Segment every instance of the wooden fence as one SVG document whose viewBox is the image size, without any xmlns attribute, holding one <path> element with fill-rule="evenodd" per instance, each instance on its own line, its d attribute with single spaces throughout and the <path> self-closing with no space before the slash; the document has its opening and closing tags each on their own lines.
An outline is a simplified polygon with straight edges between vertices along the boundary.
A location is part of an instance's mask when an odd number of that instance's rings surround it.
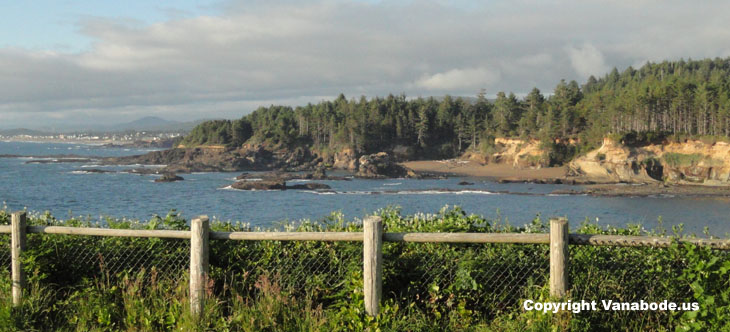
<svg viewBox="0 0 730 332">
<path fill-rule="evenodd" d="M 11 260 L 12 300 L 14 305 L 20 304 L 25 283 L 25 277 L 20 257 L 26 245 L 26 234 L 30 233 L 117 237 L 132 237 L 190 239 L 190 290 L 191 312 L 198 316 L 202 311 L 205 299 L 205 287 L 208 277 L 209 240 L 265 241 L 269 240 L 284 241 L 344 241 L 363 242 L 364 299 L 366 312 L 373 316 L 378 314 L 382 295 L 382 271 L 383 267 L 382 242 L 463 243 L 550 244 L 550 272 L 549 277 L 550 295 L 563 298 L 569 288 L 567 274 L 569 245 L 594 245 L 638 247 L 667 247 L 677 239 L 664 237 L 569 234 L 569 224 L 566 218 L 551 218 L 549 233 L 524 234 L 520 233 L 384 233 L 382 218 L 375 216 L 367 217 L 363 222 L 363 232 L 210 232 L 208 216 L 199 216 L 191 221 L 191 231 L 165 230 L 143 230 L 88 228 L 53 226 L 27 226 L 26 212 L 14 212 L 9 225 L 0 226 L 0 233 L 11 233 Z M 717 249 L 730 249 L 730 240 L 698 239 L 681 239 L 682 242 L 711 247 Z"/>
</svg>

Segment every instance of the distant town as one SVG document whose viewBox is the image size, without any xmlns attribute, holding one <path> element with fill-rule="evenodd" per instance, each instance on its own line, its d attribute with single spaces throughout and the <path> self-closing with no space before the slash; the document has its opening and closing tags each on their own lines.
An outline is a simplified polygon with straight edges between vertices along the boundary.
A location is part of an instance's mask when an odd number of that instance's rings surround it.
<svg viewBox="0 0 730 332">
<path fill-rule="evenodd" d="M 49 133 L 20 129 L 0 131 L 0 140 L 7 141 L 32 142 L 84 143 L 85 144 L 95 144 L 115 146 L 140 146 L 166 148 L 170 147 L 186 133 L 185 131 L 176 132 L 148 131 L 138 131 L 110 132 L 106 133 L 100 132 Z"/>
<path fill-rule="evenodd" d="M 0 129 L 0 140 L 7 141 L 42 142 L 50 142 L 96 144 L 104 144 L 112 146 L 144 146 L 165 148 L 170 147 L 177 142 L 202 120 L 189 122 L 181 122 L 165 120 L 157 117 L 145 117 L 131 122 L 109 126 L 105 128 L 70 130 L 66 131 L 49 129 L 29 129 L 25 128 L 5 129 Z"/>
</svg>

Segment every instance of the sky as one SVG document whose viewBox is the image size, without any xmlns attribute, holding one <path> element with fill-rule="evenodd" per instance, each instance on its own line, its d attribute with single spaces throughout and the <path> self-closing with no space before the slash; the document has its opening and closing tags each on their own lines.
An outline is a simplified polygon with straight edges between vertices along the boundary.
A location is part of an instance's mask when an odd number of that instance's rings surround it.
<svg viewBox="0 0 730 332">
<path fill-rule="evenodd" d="M 649 61 L 730 57 L 730 1 L 586 0 L 579 1 L 535 0 L 490 1 L 438 0 L 410 1 L 303 0 L 265 1 L 204 0 L 160 1 L 0 1 L 0 128 L 81 128 L 101 123 L 120 123 L 151 115 L 181 122 L 205 118 L 238 118 L 260 107 L 274 104 L 299 105 L 333 98 L 342 92 L 351 99 L 405 93 L 408 97 L 452 95 L 473 97 L 483 88 L 490 97 L 503 90 L 522 95 L 536 87 L 548 95 L 561 79 L 583 82 L 591 75 L 602 76 L 612 68 L 639 67 Z"/>
</svg>

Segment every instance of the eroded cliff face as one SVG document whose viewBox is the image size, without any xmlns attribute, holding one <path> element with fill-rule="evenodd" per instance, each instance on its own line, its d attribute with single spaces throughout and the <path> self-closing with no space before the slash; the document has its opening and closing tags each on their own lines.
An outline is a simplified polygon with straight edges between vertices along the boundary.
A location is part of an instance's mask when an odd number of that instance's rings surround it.
<svg viewBox="0 0 730 332">
<path fill-rule="evenodd" d="M 629 147 L 606 138 L 600 148 L 593 151 L 572 161 L 569 165 L 569 175 L 582 176 L 598 182 L 622 182 L 635 183 L 662 182 L 682 184 L 719 185 L 730 185 L 730 144 L 723 142 L 708 143 L 697 140 L 688 140 L 684 142 L 666 142 L 662 144 L 654 144 L 638 147 Z"/>
<path fill-rule="evenodd" d="M 335 153 L 334 156 L 333 168 L 346 170 L 353 171 L 357 171 L 359 165 L 358 162 L 358 157 L 354 150 L 348 148 Z"/>
<path fill-rule="evenodd" d="M 495 163 L 502 163 L 510 165 L 514 167 L 523 168 L 539 168 L 547 166 L 548 162 L 538 140 L 526 140 L 511 138 L 495 138 L 495 146 L 496 152 L 486 154 L 478 152 L 467 152 L 461 158 L 478 162 L 482 164 Z"/>
</svg>

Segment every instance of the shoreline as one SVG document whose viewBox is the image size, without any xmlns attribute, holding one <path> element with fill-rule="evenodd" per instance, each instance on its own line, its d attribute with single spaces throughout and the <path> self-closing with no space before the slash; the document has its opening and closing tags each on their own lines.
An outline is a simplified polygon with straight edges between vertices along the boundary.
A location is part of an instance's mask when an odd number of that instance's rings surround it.
<svg viewBox="0 0 730 332">
<path fill-rule="evenodd" d="M 555 167 L 547 167 L 538 169 L 528 168 L 515 168 L 509 165 L 503 164 L 489 164 L 483 165 L 475 161 L 450 159 L 451 160 L 432 160 L 408 161 L 401 164 L 419 173 L 428 173 L 453 176 L 480 177 L 498 180 L 524 181 L 548 180 L 566 177 L 567 171 L 567 166 Z"/>
</svg>

